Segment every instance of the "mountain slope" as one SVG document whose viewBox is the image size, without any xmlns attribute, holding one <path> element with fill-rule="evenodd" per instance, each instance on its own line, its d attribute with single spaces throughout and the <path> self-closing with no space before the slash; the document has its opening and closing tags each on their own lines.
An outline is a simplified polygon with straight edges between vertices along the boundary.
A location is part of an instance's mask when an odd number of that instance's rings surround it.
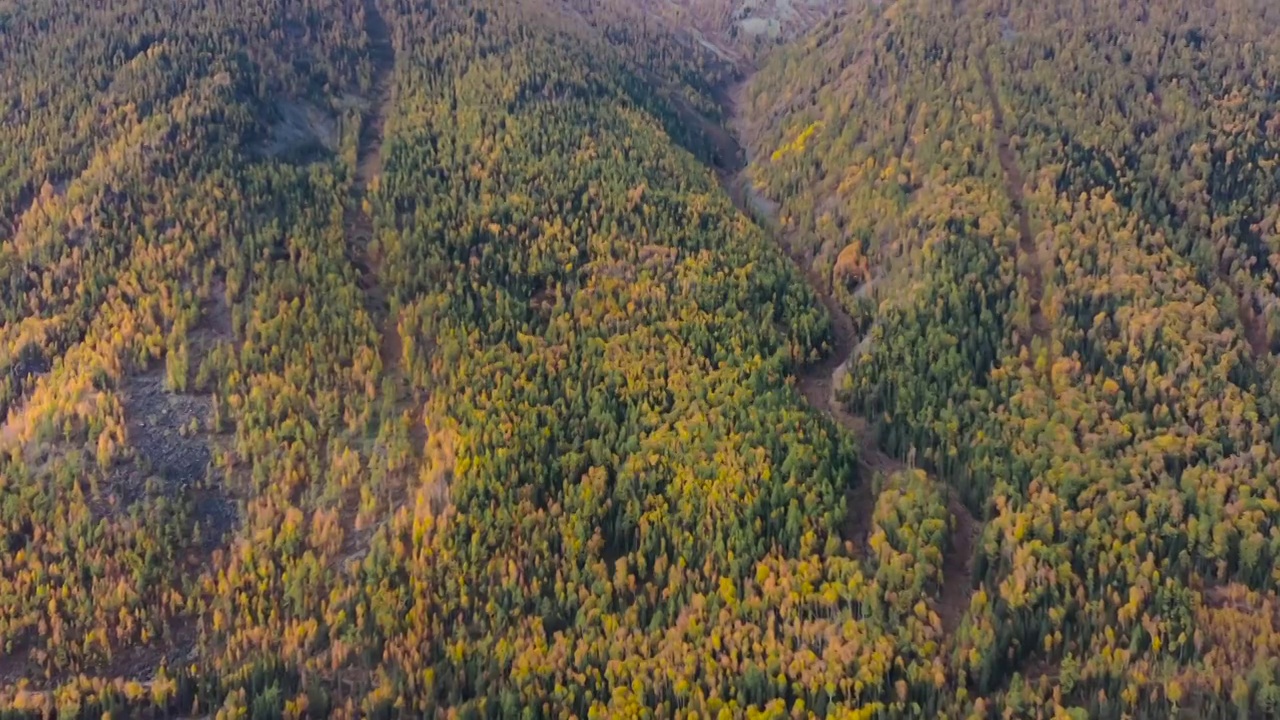
<svg viewBox="0 0 1280 720">
<path fill-rule="evenodd" d="M 989 516 L 977 560 L 981 586 L 957 637 L 959 665 L 979 690 L 1043 715 L 1076 704 L 1092 716 L 1161 715 L 1180 705 L 1201 714 L 1267 712 L 1273 695 L 1276 474 L 1275 251 L 1276 135 L 1275 9 L 1262 3 L 1222 1 L 1206 4 L 885 3 L 850 12 L 773 57 L 744 94 L 743 107 L 757 190 L 780 201 L 785 234 L 867 331 L 843 391 L 852 411 L 878 417 L 879 440 L 900 457 L 917 456 Z M 1245 628 L 1253 649 L 1242 655 L 1230 628 Z"/>
<path fill-rule="evenodd" d="M 180 5 L 131 0 L 89 6 L 43 0 L 0 7 L 0 166 L 0 390 L 0 710 L 12 716 L 503 717 L 1135 717 L 1265 715 L 1275 709 L 1276 597 L 1275 227 L 1275 9 L 1253 0 L 1193 4 L 869 3 L 817 22 L 822 4 L 541 0 L 289 0 Z M 770 51 L 741 34 L 768 15 L 784 38 L 817 21 L 811 35 Z M 736 129 L 753 163 L 741 178 L 737 144 L 722 125 Z M 758 60 L 764 66 L 744 88 L 733 85 Z"/>
<path fill-rule="evenodd" d="M 794 270 L 758 228 L 738 214 L 704 165 L 673 141 L 672 89 L 692 99 L 701 93 L 672 72 L 699 58 L 656 54 L 643 64 L 589 28 L 574 27 L 557 3 L 298 4 L 274 8 L 270 24 L 245 7 L 209 17 L 135 6 L 128 15 L 189 27 L 189 37 L 133 28 L 131 20 L 88 16 L 67 31 L 99 33 L 116 59 L 121 39 L 140 32 L 151 49 L 116 60 L 56 56 L 36 60 L 70 77 L 105 61 L 117 79 L 145 72 L 156 98 L 120 100 L 137 129 L 87 150 L 84 169 L 62 190 L 62 168 L 35 169 L 13 189 L 5 241 L 10 378 L 1 484 L 5 549 L 3 699 L 14 711 L 80 707 L 81 712 L 250 708 L 255 716 L 523 707 L 534 698 L 582 713 L 637 704 L 674 706 L 676 680 L 653 684 L 686 646 L 671 633 L 764 574 L 807 573 L 816 553 L 833 578 L 859 575 L 839 538 L 846 488 L 857 480 L 852 443 L 807 408 L 787 384 L 788 368 L 815 352 L 829 325 Z M 571 672 L 561 648 L 575 646 L 595 659 L 570 691 L 519 667 Z M 636 628 L 624 677 L 607 668 L 617 626 Z M 61 7 L 16 9 L 5 21 L 39 30 Z M 9 136 L 22 143 L 41 126 L 34 118 Z M 807 645 L 798 617 L 783 634 Z M 290 42 L 294 62 L 276 64 Z"/>
</svg>

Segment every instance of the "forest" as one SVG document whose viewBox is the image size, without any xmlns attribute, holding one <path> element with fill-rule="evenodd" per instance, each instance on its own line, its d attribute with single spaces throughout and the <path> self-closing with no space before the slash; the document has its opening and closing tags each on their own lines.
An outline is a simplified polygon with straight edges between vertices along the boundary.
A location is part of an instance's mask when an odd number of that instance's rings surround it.
<svg viewBox="0 0 1280 720">
<path fill-rule="evenodd" d="M 986 520 L 975 557 L 975 597 L 957 637 L 953 663 L 1002 710 L 1044 718 L 1078 706 L 1090 716 L 1264 716 L 1277 712 L 1276 644 L 1277 458 L 1277 224 L 1276 9 L 1264 3 L 1068 3 L 1049 9 L 1020 3 L 966 2 L 945 6 L 907 1 L 838 17 L 766 65 L 747 92 L 755 184 L 779 202 L 789 237 L 851 315 L 869 328 L 838 392 L 850 410 L 873 418 L 878 441 L 892 454 L 914 453 Z"/>
<path fill-rule="evenodd" d="M 987 718 L 1263 717 L 1280 712 L 1280 375 L 1272 353 L 1280 347 L 1280 10 L 1263 0 L 1064 2 L 886 0 L 880 3 L 573 0 L 109 0 L 0 3 L 0 717 Z"/>
</svg>

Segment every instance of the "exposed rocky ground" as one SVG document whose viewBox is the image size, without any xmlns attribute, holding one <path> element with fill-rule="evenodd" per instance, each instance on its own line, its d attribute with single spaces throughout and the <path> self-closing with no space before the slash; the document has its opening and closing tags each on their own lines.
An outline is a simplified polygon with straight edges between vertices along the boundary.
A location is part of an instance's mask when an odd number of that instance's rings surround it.
<svg viewBox="0 0 1280 720">
<path fill-rule="evenodd" d="M 147 481 L 155 477 L 159 482 L 157 492 L 173 497 L 188 496 L 192 498 L 194 518 L 202 526 L 202 540 L 213 543 L 235 525 L 236 517 L 235 508 L 229 497 L 221 488 L 221 478 L 213 466 L 214 437 L 211 426 L 212 402 L 208 396 L 172 392 L 165 387 L 163 369 L 155 369 L 130 378 L 121 393 L 127 424 L 127 434 L 134 458 L 111 468 L 110 488 L 124 507 L 136 501 L 148 490 Z"/>
</svg>

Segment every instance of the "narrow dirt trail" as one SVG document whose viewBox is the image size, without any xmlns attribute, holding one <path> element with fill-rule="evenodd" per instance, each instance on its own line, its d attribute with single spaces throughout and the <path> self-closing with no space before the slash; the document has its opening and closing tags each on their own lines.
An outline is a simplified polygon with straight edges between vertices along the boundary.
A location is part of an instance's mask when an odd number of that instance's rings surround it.
<svg viewBox="0 0 1280 720">
<path fill-rule="evenodd" d="M 365 30 L 369 40 L 369 57 L 373 68 L 372 95 L 361 119 L 354 176 L 344 218 L 349 254 L 360 272 L 361 282 L 376 318 L 384 314 L 385 294 L 378 279 L 378 259 L 372 256 L 373 224 L 366 206 L 370 185 L 381 170 L 381 151 L 386 118 L 392 101 L 390 77 L 396 61 L 387 26 L 374 0 L 365 0 Z"/>
<path fill-rule="evenodd" d="M 979 68 L 985 92 L 993 113 L 998 157 L 1004 176 L 1006 193 L 1018 218 L 1019 252 L 1018 270 L 1027 281 L 1030 293 L 1030 315 L 1032 335 L 1047 343 L 1050 335 L 1050 326 L 1042 311 L 1042 304 L 1044 284 L 1039 255 L 1032 230 L 1025 197 L 1025 178 L 1013 152 L 1006 127 L 1005 114 L 996 89 L 987 58 L 979 54 Z"/>
<path fill-rule="evenodd" d="M 969 607 L 974 588 L 973 581 L 973 560 L 978 538 L 981 528 L 954 488 L 947 485 L 948 509 L 953 521 L 947 550 L 944 556 L 943 569 L 943 585 L 939 595 L 937 609 L 944 632 L 949 635 L 957 629 Z"/>
<path fill-rule="evenodd" d="M 811 406 L 828 415 L 857 439 L 860 449 L 859 460 L 866 476 L 846 496 L 849 512 L 841 535 L 859 555 L 867 553 L 875 501 L 870 476 L 875 473 L 889 474 L 908 469 L 907 464 L 883 452 L 867 418 L 849 412 L 836 398 L 837 380 L 852 357 L 859 339 L 852 319 L 832 294 L 829 282 L 820 276 L 778 219 L 778 205 L 756 191 L 747 173 L 748 158 L 739 139 L 745 135 L 745 124 L 739 112 L 750 76 L 721 95 L 732 132 L 701 117 L 700 125 L 715 149 L 716 167 L 721 183 L 738 208 L 761 224 L 802 272 L 813 293 L 826 310 L 833 324 L 829 352 L 821 359 L 804 364 L 795 370 L 796 387 Z M 944 561 L 943 588 L 936 602 L 943 632 L 950 635 L 960 624 L 972 593 L 972 556 L 979 526 L 957 493 L 948 486 L 948 509 L 954 520 Z"/>
<path fill-rule="evenodd" d="M 382 171 L 382 150 L 386 121 L 393 102 L 392 79 L 396 58 L 388 26 L 375 0 L 364 0 L 365 31 L 369 41 L 368 56 L 372 66 L 372 95 L 361 120 L 354 177 L 344 219 L 348 248 L 352 262 L 360 272 L 360 285 L 365 294 L 367 310 L 378 326 L 380 337 L 379 352 L 384 373 L 392 377 L 397 385 L 398 403 L 404 403 L 408 389 L 401 367 L 403 344 L 397 321 L 390 311 L 386 288 L 382 280 L 382 260 L 373 247 L 374 225 L 367 208 L 370 187 Z"/>
<path fill-rule="evenodd" d="M 392 88 L 391 77 L 396 61 L 395 52 L 387 24 L 377 5 L 375 0 L 365 0 L 365 31 L 369 41 L 369 56 L 373 69 L 372 87 L 373 93 L 369 107 L 364 115 L 360 133 L 355 183 L 357 192 L 364 194 L 373 178 L 381 172 L 382 164 L 381 152 L 386 120 L 392 101 Z"/>
<path fill-rule="evenodd" d="M 371 90 L 361 121 L 354 172 L 344 216 L 344 225 L 348 257 L 359 273 L 359 284 L 364 294 L 366 310 L 377 326 L 380 338 L 378 349 L 384 376 L 394 383 L 394 412 L 399 416 L 410 411 L 409 442 L 415 461 L 420 461 L 427 437 L 420 410 L 423 404 L 414 394 L 402 368 L 403 344 L 396 315 L 392 313 L 386 286 L 383 281 L 384 261 L 374 243 L 374 224 L 368 209 L 371 188 L 382 172 L 383 162 L 382 152 L 386 122 L 393 103 L 393 73 L 397 62 L 389 28 L 375 0 L 364 0 L 365 33 L 368 39 L 368 58 L 372 67 Z M 351 495 L 344 504 L 342 522 L 346 531 L 343 544 L 335 559 L 335 564 L 344 565 L 364 555 L 377 525 L 356 529 L 356 509 L 359 505 L 359 496 Z M 384 452 L 371 444 L 370 453 Z"/>
<path fill-rule="evenodd" d="M 1238 318 L 1243 330 L 1248 346 L 1255 357 L 1264 357 L 1270 353 L 1270 342 L 1265 324 L 1255 308 L 1252 294 L 1247 289 L 1237 289 L 1238 283 L 1233 282 L 1228 274 L 1222 273 L 1221 278 L 1236 294 L 1238 305 Z"/>
<path fill-rule="evenodd" d="M 360 273 L 360 281 L 371 315 L 382 321 L 386 315 L 386 295 L 379 278 L 380 258 L 374 256 L 372 245 L 374 234 L 373 222 L 366 207 L 371 184 L 381 171 L 382 162 L 381 153 L 386 118 L 391 105 L 391 75 L 396 61 L 388 28 L 374 0 L 365 0 L 365 29 L 369 42 L 369 59 L 372 64 L 372 96 L 361 118 L 354 175 L 344 217 L 348 254 Z"/>
</svg>

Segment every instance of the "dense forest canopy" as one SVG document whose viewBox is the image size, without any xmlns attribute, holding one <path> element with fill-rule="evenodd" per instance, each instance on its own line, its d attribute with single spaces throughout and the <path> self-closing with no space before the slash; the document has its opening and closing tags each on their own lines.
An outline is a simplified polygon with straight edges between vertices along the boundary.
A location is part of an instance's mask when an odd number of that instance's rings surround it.
<svg viewBox="0 0 1280 720">
<path fill-rule="evenodd" d="M 0 5 L 0 717 L 367 717 L 1257 717 L 1280 711 L 1280 452 L 1280 299 L 1280 11 L 1263 0 L 1140 2 L 665 0 L 291 0 L 198 2 L 34 0 Z"/>
<path fill-rule="evenodd" d="M 1277 445 L 1277 233 L 1277 8 L 1247 1 L 1200 3 L 889 3 L 840 16 L 770 61 L 746 93 L 756 180 L 762 192 L 778 200 L 789 235 L 868 332 L 841 390 L 851 408 L 875 417 L 881 443 L 896 453 L 914 452 L 988 518 L 976 560 L 981 575 L 956 654 L 982 692 L 1007 688 L 998 706 L 1047 715 L 1074 701 L 1094 715 L 1162 715 L 1177 706 L 1194 715 L 1271 713 L 1277 709 L 1276 666 Z"/>
</svg>

